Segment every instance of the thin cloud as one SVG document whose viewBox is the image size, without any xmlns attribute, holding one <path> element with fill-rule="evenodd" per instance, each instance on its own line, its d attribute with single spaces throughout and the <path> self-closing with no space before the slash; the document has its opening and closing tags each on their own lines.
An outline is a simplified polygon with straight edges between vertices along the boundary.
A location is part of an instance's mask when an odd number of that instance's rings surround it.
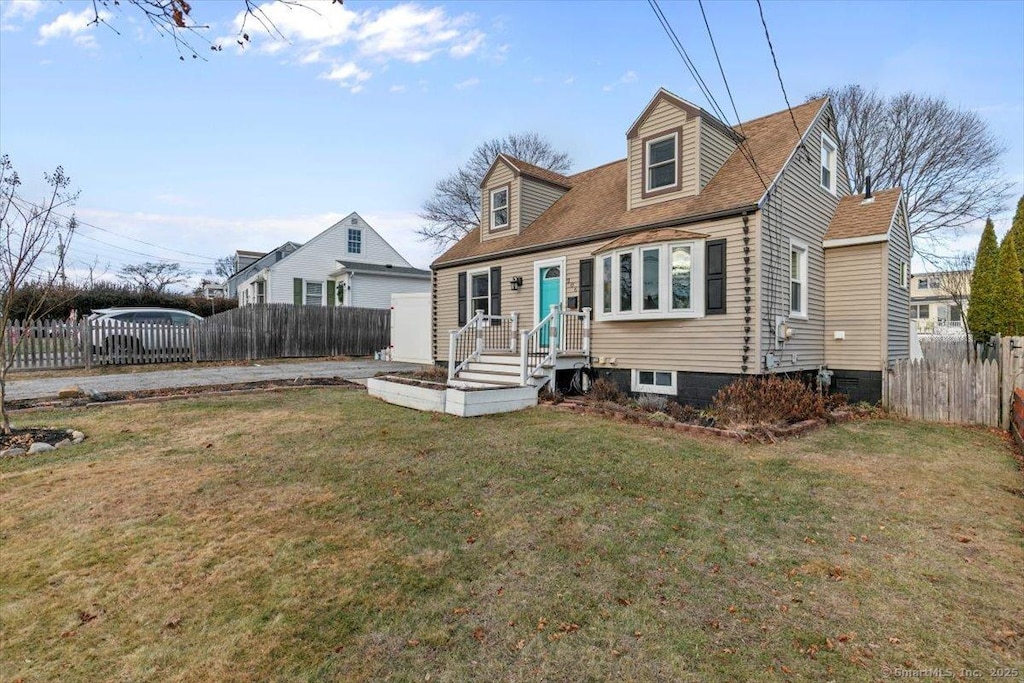
<svg viewBox="0 0 1024 683">
<path fill-rule="evenodd" d="M 19 22 L 32 20 L 39 12 L 42 8 L 42 0 L 7 0 L 0 3 L 0 31 L 15 31 L 19 30 L 23 27 Z"/>
<path fill-rule="evenodd" d="M 45 24 L 39 28 L 39 44 L 44 44 L 50 40 L 62 38 L 70 38 L 76 45 L 86 48 L 92 48 L 96 47 L 95 37 L 91 30 L 95 28 L 96 14 L 90 6 L 79 12 L 68 11 L 57 16 L 52 22 Z M 111 15 L 107 12 L 101 11 L 99 17 L 101 21 L 108 21 Z"/>
<path fill-rule="evenodd" d="M 471 77 L 454 85 L 454 88 L 458 90 L 462 90 L 474 87 L 480 84 L 480 79 L 476 77 Z"/>
<path fill-rule="evenodd" d="M 628 71 L 616 81 L 603 87 L 603 91 L 609 92 L 621 85 L 626 85 L 635 83 L 638 81 L 638 77 L 635 71 Z"/>
<path fill-rule="evenodd" d="M 359 93 L 363 88 L 362 83 L 369 79 L 371 76 L 370 72 L 364 71 L 353 62 L 347 62 L 346 64 L 334 65 L 330 71 L 320 76 L 321 78 L 337 82 L 342 88 L 347 88 L 353 93 Z"/>
</svg>

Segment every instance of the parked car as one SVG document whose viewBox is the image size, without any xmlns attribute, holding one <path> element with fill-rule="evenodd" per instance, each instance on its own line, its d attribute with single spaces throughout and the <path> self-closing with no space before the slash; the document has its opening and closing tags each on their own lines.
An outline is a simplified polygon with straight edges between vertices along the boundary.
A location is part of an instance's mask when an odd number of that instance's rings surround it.
<svg viewBox="0 0 1024 683">
<path fill-rule="evenodd" d="M 97 309 L 88 316 L 92 327 L 92 341 L 93 351 L 111 356 L 127 355 L 148 352 L 160 352 L 181 351 L 188 348 L 188 335 L 181 333 L 195 322 L 201 321 L 202 317 L 190 312 L 178 309 L 133 307 Z"/>
</svg>

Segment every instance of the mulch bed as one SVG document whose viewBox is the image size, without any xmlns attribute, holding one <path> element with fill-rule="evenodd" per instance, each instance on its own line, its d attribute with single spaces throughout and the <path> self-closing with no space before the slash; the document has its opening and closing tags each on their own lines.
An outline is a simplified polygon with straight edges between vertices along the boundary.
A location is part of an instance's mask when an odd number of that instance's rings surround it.
<svg viewBox="0 0 1024 683">
<path fill-rule="evenodd" d="M 109 403 L 153 399 L 183 397 L 208 394 L 262 390 L 274 390 L 287 388 L 333 386 L 352 389 L 362 389 L 360 385 L 338 377 L 314 377 L 289 380 L 269 380 L 209 386 L 194 386 L 121 392 L 107 392 L 68 399 L 25 399 L 7 402 L 9 409 L 20 409 L 42 407 L 77 407 Z"/>
<path fill-rule="evenodd" d="M 11 435 L 0 434 L 0 451 L 17 447 L 27 450 L 34 442 L 42 442 L 54 444 L 68 438 L 68 433 L 66 429 L 58 429 L 27 427 L 29 428 L 13 429 Z"/>
<path fill-rule="evenodd" d="M 596 403 L 577 398 L 568 398 L 558 403 L 549 403 L 543 404 L 562 411 L 595 415 L 652 427 L 671 429 L 687 433 L 718 437 L 743 442 L 757 441 L 763 443 L 774 443 L 780 438 L 792 437 L 831 423 L 844 422 L 854 418 L 854 413 L 850 411 L 837 411 L 827 419 L 810 419 L 787 425 L 778 425 L 772 426 L 762 425 L 729 429 L 679 422 L 662 413 L 653 413 L 606 401 Z"/>
</svg>

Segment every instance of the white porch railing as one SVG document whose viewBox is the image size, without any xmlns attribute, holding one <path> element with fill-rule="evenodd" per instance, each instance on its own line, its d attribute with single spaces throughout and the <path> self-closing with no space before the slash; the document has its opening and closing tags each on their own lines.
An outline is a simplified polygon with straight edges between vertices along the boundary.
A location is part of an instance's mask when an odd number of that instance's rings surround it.
<svg viewBox="0 0 1024 683">
<path fill-rule="evenodd" d="M 461 329 L 450 332 L 449 347 L 448 380 L 451 380 L 471 362 L 478 360 L 484 353 L 515 353 L 518 334 L 518 313 L 514 312 L 506 316 L 486 314 L 483 310 L 476 310 L 474 316 Z"/>
<path fill-rule="evenodd" d="M 591 328 L 590 309 L 585 307 L 581 312 L 563 311 L 558 304 L 551 306 L 549 313 L 531 331 L 522 331 L 519 347 L 521 376 L 521 384 L 526 386 L 533 377 L 543 376 L 543 370 L 547 370 L 552 387 L 554 384 L 558 355 L 568 355 L 590 357 Z"/>
</svg>

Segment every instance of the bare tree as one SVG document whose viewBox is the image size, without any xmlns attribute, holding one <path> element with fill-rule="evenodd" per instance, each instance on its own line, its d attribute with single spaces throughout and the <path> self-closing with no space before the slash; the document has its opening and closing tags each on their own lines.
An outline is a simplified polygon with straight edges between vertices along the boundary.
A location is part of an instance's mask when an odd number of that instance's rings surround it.
<svg viewBox="0 0 1024 683">
<path fill-rule="evenodd" d="M 967 358 L 970 359 L 972 355 L 972 348 L 971 333 L 966 313 L 970 295 L 970 288 L 974 267 L 975 257 L 973 253 L 965 252 L 943 259 L 943 270 L 938 273 L 941 290 L 947 294 L 953 301 L 955 306 L 959 308 L 963 327 Z"/>
<path fill-rule="evenodd" d="M 846 164 L 852 192 L 863 192 L 866 175 L 871 174 L 875 188 L 902 187 L 907 197 L 907 207 L 913 236 L 934 246 L 952 238 L 973 221 L 999 212 L 1007 199 L 1012 184 L 1006 182 L 999 159 L 1006 148 L 993 134 L 984 120 L 975 112 L 956 108 L 944 99 L 906 92 L 888 98 L 858 85 L 849 85 L 817 94 L 830 96 L 836 114 L 840 152 Z M 927 257 L 918 243 L 914 250 Z"/>
<path fill-rule="evenodd" d="M 57 213 L 58 209 L 74 202 L 78 194 L 69 192 L 70 179 L 59 166 L 44 178 L 50 187 L 46 197 L 38 204 L 24 200 L 17 195 L 21 182 L 8 156 L 4 154 L 0 159 L 0 336 L 0 427 L 5 435 L 11 433 L 10 419 L 6 406 L 6 381 L 17 353 L 32 325 L 62 303 L 58 294 L 60 276 L 63 271 L 64 257 L 77 225 L 73 217 L 65 221 Z M 17 327 L 13 323 L 14 303 L 20 293 L 18 301 L 21 318 Z"/>
<path fill-rule="evenodd" d="M 169 287 L 186 283 L 191 272 L 183 268 L 179 263 L 167 262 L 144 262 L 144 263 L 124 266 L 118 275 L 126 284 L 141 290 L 162 293 Z"/>
<path fill-rule="evenodd" d="M 206 273 L 209 274 L 215 275 L 225 280 L 231 277 L 235 271 L 234 265 L 235 263 L 234 256 L 229 254 L 229 255 L 216 259 L 213 270 Z"/>
<path fill-rule="evenodd" d="M 179 59 L 184 60 L 186 55 L 194 59 L 203 58 L 195 46 L 195 41 L 206 43 L 211 51 L 221 51 L 223 46 L 209 42 L 203 33 L 209 26 L 194 18 L 192 4 L 186 0 L 92 0 L 93 16 L 92 24 L 102 24 L 117 33 L 115 13 L 125 5 L 139 11 L 158 34 L 172 40 L 179 54 Z M 252 25 L 269 34 L 285 38 L 257 0 L 238 0 L 240 6 L 244 8 L 237 43 L 244 47 L 250 40 L 247 26 Z M 293 8 L 320 14 L 317 10 L 299 0 L 273 0 L 279 3 Z M 344 0 L 330 0 L 330 4 L 342 5 Z"/>
<path fill-rule="evenodd" d="M 502 153 L 546 169 L 561 173 L 568 171 L 573 163 L 568 153 L 557 151 L 545 138 L 534 132 L 526 132 L 484 142 L 474 150 L 468 161 L 449 175 L 437 182 L 433 195 L 424 203 L 420 217 L 428 224 L 416 231 L 422 240 L 432 243 L 438 251 L 459 240 L 480 223 L 480 183 L 497 156 Z"/>
</svg>

